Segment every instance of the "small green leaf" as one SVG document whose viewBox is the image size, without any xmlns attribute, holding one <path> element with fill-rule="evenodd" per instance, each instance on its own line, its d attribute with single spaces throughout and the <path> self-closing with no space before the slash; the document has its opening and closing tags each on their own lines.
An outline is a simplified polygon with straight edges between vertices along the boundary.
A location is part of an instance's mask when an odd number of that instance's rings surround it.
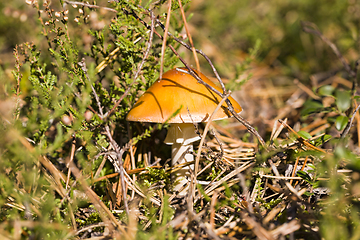
<svg viewBox="0 0 360 240">
<path fill-rule="evenodd" d="M 318 91 L 319 94 L 323 96 L 329 96 L 333 95 L 333 93 L 335 89 L 333 86 L 329 85 L 325 85 L 325 86 L 320 87 Z"/>
<path fill-rule="evenodd" d="M 316 169 L 315 165 L 311 164 L 313 163 L 308 163 L 307 166 L 313 169 Z"/>
<path fill-rule="evenodd" d="M 313 100 L 307 100 L 303 105 L 304 107 L 301 111 L 301 115 L 303 116 L 310 115 L 308 114 L 319 112 L 324 109 L 324 108 L 321 102 Z"/>
<path fill-rule="evenodd" d="M 303 195 L 310 197 L 310 196 L 314 195 L 314 193 L 306 192 L 304 192 Z"/>
<path fill-rule="evenodd" d="M 329 135 L 326 134 L 324 135 L 319 138 L 315 140 L 315 146 L 319 146 L 330 140 L 332 137 L 333 136 Z"/>
<path fill-rule="evenodd" d="M 303 171 L 299 171 L 298 170 L 297 175 L 307 182 L 308 182 L 310 183 L 312 179 L 311 178 L 309 174 L 307 172 Z"/>
<path fill-rule="evenodd" d="M 296 132 L 303 138 L 305 139 L 309 139 L 313 137 L 308 133 L 309 132 L 301 131 Z"/>
<path fill-rule="evenodd" d="M 313 189 L 314 188 L 320 187 L 320 181 L 315 181 L 312 185 Z"/>
<path fill-rule="evenodd" d="M 341 112 L 343 112 L 349 109 L 351 105 L 351 95 L 349 91 L 339 90 L 338 89 L 335 93 L 336 97 L 336 104 L 338 108 Z"/>
<path fill-rule="evenodd" d="M 341 131 L 345 128 L 347 124 L 349 119 L 348 118 L 348 117 L 341 115 L 337 117 L 335 122 L 335 126 L 337 130 Z"/>
</svg>

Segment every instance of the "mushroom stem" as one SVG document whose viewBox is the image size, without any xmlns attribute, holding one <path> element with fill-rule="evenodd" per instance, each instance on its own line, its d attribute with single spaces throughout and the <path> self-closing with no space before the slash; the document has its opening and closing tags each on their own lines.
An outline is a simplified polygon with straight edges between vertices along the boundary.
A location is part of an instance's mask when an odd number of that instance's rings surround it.
<svg viewBox="0 0 360 240">
<path fill-rule="evenodd" d="M 194 157 L 192 153 L 193 149 L 193 142 L 200 140 L 200 137 L 195 133 L 195 129 L 193 123 L 179 123 L 175 124 L 171 124 L 170 128 L 168 129 L 168 133 L 165 140 L 166 144 L 172 145 L 172 166 L 188 162 L 194 161 Z M 175 191 L 179 190 L 184 184 L 188 182 L 185 176 L 189 176 L 189 169 L 195 169 L 193 164 L 183 168 L 176 174 L 176 179 L 177 183 L 174 188 Z M 178 194 L 183 195 L 187 194 L 185 189 Z"/>
<path fill-rule="evenodd" d="M 172 146 L 172 166 L 174 166 L 183 163 L 189 162 L 193 162 L 194 161 L 194 157 L 192 153 L 193 148 L 192 144 L 187 145 L 183 145 L 180 143 L 174 143 Z M 174 191 L 178 191 L 188 182 L 190 178 L 190 174 L 189 169 L 194 170 L 194 164 L 189 165 L 191 166 L 185 166 L 181 168 L 181 169 L 177 171 L 175 176 L 173 176 L 176 183 L 174 186 Z M 187 187 L 183 191 L 179 192 L 179 195 L 186 195 L 186 191 Z"/>
</svg>

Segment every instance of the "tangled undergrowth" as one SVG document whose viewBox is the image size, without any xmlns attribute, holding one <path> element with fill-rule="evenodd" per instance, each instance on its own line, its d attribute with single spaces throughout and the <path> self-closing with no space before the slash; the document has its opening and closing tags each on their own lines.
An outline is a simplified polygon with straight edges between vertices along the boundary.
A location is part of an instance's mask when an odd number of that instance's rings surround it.
<svg viewBox="0 0 360 240">
<path fill-rule="evenodd" d="M 137 99 L 163 72 L 176 66 L 190 66 L 191 58 L 199 69 L 199 56 L 209 69 L 216 69 L 207 55 L 193 46 L 185 13 L 189 4 L 185 1 L 162 1 L 146 4 L 136 1 L 113 1 L 108 8 L 88 3 L 68 1 L 50 2 L 26 1 L 36 10 L 46 45 L 27 43 L 18 46 L 13 50 L 16 61 L 12 82 L 6 80 L 6 72 L 0 72 L 2 81 L 0 105 L 1 119 L 1 143 L 0 198 L 1 216 L 0 235 L 2 239 L 257 239 L 360 239 L 359 223 L 360 167 L 358 154 L 360 145 L 360 116 L 358 110 L 357 61 L 353 68 L 336 46 L 311 23 L 302 22 L 303 31 L 318 38 L 331 48 L 341 64 L 334 70 L 308 76 L 312 83 L 305 84 L 296 79 L 285 84 L 275 82 L 270 76 L 281 78 L 278 67 L 259 65 L 255 59 L 260 46 L 256 43 L 245 60 L 237 79 L 223 81 L 233 89 L 242 87 L 233 93 L 245 110 L 242 116 L 198 126 L 199 134 L 206 142 L 196 145 L 194 154 L 200 167 L 197 176 L 192 175 L 187 196 L 182 196 L 172 190 L 175 182 L 170 178 L 180 168 L 169 164 L 170 148 L 163 143 L 168 124 L 130 123 L 125 120 L 127 113 Z M 224 97 L 228 92 L 224 91 L 220 96 Z"/>
</svg>

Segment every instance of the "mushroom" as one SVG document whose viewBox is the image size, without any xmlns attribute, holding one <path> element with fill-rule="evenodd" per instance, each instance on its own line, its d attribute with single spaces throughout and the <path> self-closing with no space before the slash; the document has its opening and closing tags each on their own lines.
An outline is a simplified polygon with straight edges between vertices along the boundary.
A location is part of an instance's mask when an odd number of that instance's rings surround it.
<svg viewBox="0 0 360 240">
<path fill-rule="evenodd" d="M 167 121 L 170 125 L 165 141 L 166 144 L 172 145 L 172 165 L 195 161 L 192 153 L 193 147 L 193 143 L 201 138 L 196 133 L 193 123 L 206 122 L 210 117 L 221 100 L 221 97 L 216 94 L 202 84 L 197 81 L 193 76 L 188 73 L 186 68 L 175 68 L 163 74 L 162 78 L 156 81 L 138 100 L 128 114 L 126 120 L 131 121 L 164 123 Z M 188 167 L 184 167 L 177 175 L 177 179 L 180 183 L 175 186 L 176 192 L 187 181 L 185 176 L 189 175 Z M 215 113 L 214 120 L 231 117 L 230 113 L 227 109 L 226 104 L 223 104 L 221 108 Z M 221 92 L 223 91 L 199 71 L 193 70 L 204 82 Z M 234 108 L 237 113 L 241 112 L 242 108 L 232 97 L 228 97 Z M 176 111 L 177 115 L 173 116 Z M 183 195 L 185 191 L 181 191 Z"/>
</svg>

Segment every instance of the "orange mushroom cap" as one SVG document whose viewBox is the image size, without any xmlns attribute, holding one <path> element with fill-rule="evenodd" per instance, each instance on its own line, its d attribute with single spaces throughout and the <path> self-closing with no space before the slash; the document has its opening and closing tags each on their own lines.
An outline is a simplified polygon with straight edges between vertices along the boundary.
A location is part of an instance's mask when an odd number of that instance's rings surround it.
<svg viewBox="0 0 360 240">
<path fill-rule="evenodd" d="M 176 69 L 164 73 L 162 79 L 158 80 L 141 96 L 127 115 L 127 120 L 131 121 L 164 123 L 167 120 L 179 109 L 179 113 L 168 121 L 170 123 L 181 123 L 206 122 L 221 100 L 222 98 L 199 82 L 192 76 Z M 224 103 L 214 116 L 214 120 L 226 118 L 232 116 L 227 109 L 226 103 Z M 223 91 L 218 87 L 204 75 L 198 71 L 194 70 L 203 81 L 221 92 Z M 229 99 L 237 113 L 241 112 L 242 108 L 231 96 Z M 186 71 L 186 68 L 180 68 Z"/>
</svg>

